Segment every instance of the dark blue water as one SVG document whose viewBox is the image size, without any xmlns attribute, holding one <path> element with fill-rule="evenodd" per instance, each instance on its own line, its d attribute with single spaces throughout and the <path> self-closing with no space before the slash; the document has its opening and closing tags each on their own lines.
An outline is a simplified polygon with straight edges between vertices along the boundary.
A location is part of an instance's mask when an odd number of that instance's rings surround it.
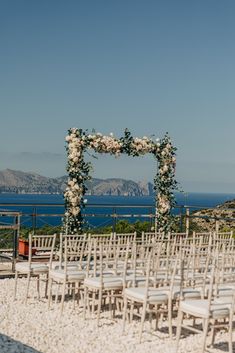
<svg viewBox="0 0 235 353">
<path fill-rule="evenodd" d="M 155 210 L 154 203 L 154 197 L 147 196 L 139 197 L 113 196 L 86 196 L 87 202 L 85 211 L 87 223 L 92 227 L 108 225 L 112 224 L 113 220 L 126 219 L 133 222 L 137 220 L 149 220 L 149 215 L 154 214 Z M 7 210 L 22 212 L 21 223 L 27 226 L 41 226 L 48 224 L 55 226 L 61 224 L 61 219 L 64 212 L 63 195 L 17 194 L 0 194 L 0 211 Z M 235 194 L 209 193 L 176 193 L 177 207 L 173 210 L 173 214 L 179 214 L 179 212 L 184 212 L 183 206 L 188 206 L 193 210 L 200 208 L 205 208 L 214 207 L 224 202 L 235 198 Z M 6 222 L 10 222 L 8 218 L 5 218 Z M 112 217 L 115 213 L 116 217 Z"/>
</svg>

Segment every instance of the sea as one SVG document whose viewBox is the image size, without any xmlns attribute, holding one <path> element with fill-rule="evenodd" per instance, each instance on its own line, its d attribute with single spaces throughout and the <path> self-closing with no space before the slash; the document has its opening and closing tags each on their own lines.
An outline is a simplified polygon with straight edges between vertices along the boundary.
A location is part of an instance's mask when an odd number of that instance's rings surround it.
<svg viewBox="0 0 235 353">
<path fill-rule="evenodd" d="M 133 222 L 138 220 L 145 221 L 153 221 L 153 217 L 155 213 L 154 200 L 153 196 L 130 197 L 128 196 L 91 196 L 89 195 L 85 197 L 86 201 L 86 206 L 83 212 L 85 220 L 90 228 L 100 227 L 113 224 L 119 220 L 126 220 Z M 64 204 L 63 195 L 53 194 L 14 194 L 2 193 L 0 196 L 0 212 L 9 212 L 7 211 L 21 212 L 21 225 L 34 228 L 41 227 L 45 225 L 56 226 L 61 225 L 64 211 Z M 214 207 L 229 200 L 235 199 L 235 194 L 221 193 L 195 193 L 175 193 L 177 207 L 172 210 L 172 214 L 184 214 L 187 207 L 192 211 L 197 209 L 210 208 Z M 13 218 L 9 216 L 0 217 L 0 224 L 9 224 L 13 222 Z"/>
</svg>

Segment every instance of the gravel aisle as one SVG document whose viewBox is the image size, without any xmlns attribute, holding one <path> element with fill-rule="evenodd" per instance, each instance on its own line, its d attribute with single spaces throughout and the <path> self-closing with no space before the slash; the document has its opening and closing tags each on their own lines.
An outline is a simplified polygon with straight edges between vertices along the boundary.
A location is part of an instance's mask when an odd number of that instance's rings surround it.
<svg viewBox="0 0 235 353">
<path fill-rule="evenodd" d="M 59 313 L 59 306 L 54 305 L 48 310 L 46 300 L 39 301 L 33 298 L 36 294 L 36 283 L 32 279 L 30 298 L 25 306 L 24 301 L 26 279 L 20 279 L 19 282 L 17 300 L 13 302 L 13 295 L 14 279 L 2 279 L 0 282 L 0 352 L 3 353 L 68 353 L 118 353 L 122 352 L 135 353 L 146 353 L 150 352 L 159 353 L 174 353 L 174 344 L 169 339 L 167 333 L 157 331 L 152 334 L 145 332 L 143 335 L 143 342 L 138 345 L 138 333 L 139 323 L 135 322 L 131 324 L 126 324 L 126 334 L 122 335 L 122 323 L 120 318 L 112 321 L 104 317 L 101 321 L 102 326 L 97 329 L 96 320 L 89 319 L 84 321 L 82 315 L 77 308 L 73 311 L 72 303 L 66 303 L 64 312 L 61 319 Z M 201 335 L 197 334 L 191 334 L 186 338 L 181 338 L 179 353 L 193 352 L 200 353 Z M 214 353 L 223 353 L 227 351 L 227 333 L 218 334 L 216 340 L 217 344 L 215 348 L 208 350 Z M 146 323 L 146 328 L 150 327 Z"/>
</svg>

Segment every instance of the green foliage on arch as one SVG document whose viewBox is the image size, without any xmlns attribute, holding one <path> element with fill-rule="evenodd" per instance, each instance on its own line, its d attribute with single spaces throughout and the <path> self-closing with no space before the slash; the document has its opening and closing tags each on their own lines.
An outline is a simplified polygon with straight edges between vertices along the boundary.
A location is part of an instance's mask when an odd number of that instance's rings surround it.
<svg viewBox="0 0 235 353">
<path fill-rule="evenodd" d="M 81 233 L 84 225 L 84 220 L 81 212 L 85 208 L 84 197 L 86 190 L 85 182 L 91 178 L 90 174 L 91 164 L 85 161 L 85 152 L 90 149 L 98 153 L 104 153 L 116 156 L 123 154 L 134 157 L 138 157 L 148 153 L 152 154 L 158 165 L 157 172 L 154 181 L 154 188 L 156 192 L 156 227 L 158 231 L 167 232 L 171 227 L 172 222 L 171 211 L 175 204 L 175 199 L 173 191 L 177 189 L 177 183 L 175 179 L 175 166 L 176 160 L 175 155 L 176 149 L 172 144 L 171 139 L 167 133 L 162 139 L 154 140 L 145 136 L 141 138 L 133 137 L 128 129 L 125 129 L 123 136 L 118 139 L 111 134 L 107 136 L 97 133 L 93 133 L 89 134 L 87 130 L 70 128 L 66 137 L 66 147 L 68 158 L 67 166 L 68 176 L 68 181 L 64 196 L 65 203 L 64 232 L 71 234 Z"/>
</svg>

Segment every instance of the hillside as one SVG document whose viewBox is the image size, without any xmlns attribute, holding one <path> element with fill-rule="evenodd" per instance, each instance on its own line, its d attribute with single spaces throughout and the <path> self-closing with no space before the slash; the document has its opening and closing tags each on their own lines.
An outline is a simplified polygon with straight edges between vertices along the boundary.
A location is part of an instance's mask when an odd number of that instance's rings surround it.
<svg viewBox="0 0 235 353">
<path fill-rule="evenodd" d="M 63 193 L 66 186 L 67 176 L 64 176 L 56 178 L 49 178 L 35 173 L 18 171 L 7 169 L 0 172 L 0 193 L 6 192 L 17 193 Z M 119 178 L 101 179 L 94 178 L 87 183 L 88 190 L 87 195 L 113 195 L 136 196 L 153 195 L 153 186 L 151 183 L 143 182 L 136 182 Z"/>
<path fill-rule="evenodd" d="M 222 204 L 217 206 L 217 207 L 209 209 L 209 208 L 194 212 L 193 216 L 205 217 L 203 218 L 194 218 L 193 221 L 197 226 L 206 231 L 206 230 L 210 231 L 210 230 L 215 228 L 215 223 L 216 219 L 220 218 L 224 218 L 223 219 L 219 219 L 220 229 L 225 228 L 223 227 L 235 228 L 235 200 L 229 200 L 231 201 L 227 201 Z M 213 219 L 208 219 L 207 217 L 211 217 Z"/>
</svg>

